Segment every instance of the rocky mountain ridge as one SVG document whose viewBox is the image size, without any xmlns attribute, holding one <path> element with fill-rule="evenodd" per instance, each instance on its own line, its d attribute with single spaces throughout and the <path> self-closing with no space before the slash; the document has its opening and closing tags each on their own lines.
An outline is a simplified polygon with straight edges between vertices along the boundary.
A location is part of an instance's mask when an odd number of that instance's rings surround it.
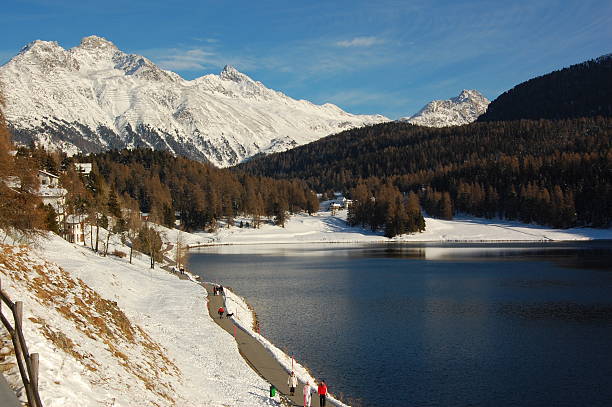
<svg viewBox="0 0 612 407">
<path fill-rule="evenodd" d="M 489 100 L 476 90 L 463 90 L 458 96 L 447 100 L 435 100 L 429 103 L 413 116 L 403 117 L 398 120 L 418 125 L 432 127 L 443 127 L 467 124 L 475 121 L 481 114 L 485 113 L 490 102 Z"/>
<path fill-rule="evenodd" d="M 13 58 L 0 68 L 0 80 L 3 84 L 6 101 L 5 114 L 17 142 L 26 143 L 34 141 L 52 149 L 60 149 L 69 153 L 101 151 L 114 148 L 146 147 L 169 150 L 196 160 L 207 161 L 222 167 L 235 165 L 257 154 L 281 151 L 351 128 L 388 121 L 386 117 L 379 115 L 353 115 L 332 104 L 317 105 L 305 100 L 296 100 L 270 88 L 227 65 L 219 75 L 210 74 L 191 80 L 185 80 L 176 73 L 164 70 L 143 56 L 124 53 L 111 42 L 101 37 L 90 36 L 82 39 L 80 45 L 66 50 L 56 42 L 37 40 L 27 45 Z"/>
</svg>

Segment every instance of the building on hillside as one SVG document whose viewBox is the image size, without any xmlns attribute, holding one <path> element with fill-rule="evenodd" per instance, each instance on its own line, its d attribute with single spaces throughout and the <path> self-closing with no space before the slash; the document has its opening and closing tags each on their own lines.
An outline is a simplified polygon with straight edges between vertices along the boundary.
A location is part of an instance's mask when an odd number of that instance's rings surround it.
<svg viewBox="0 0 612 407">
<path fill-rule="evenodd" d="M 41 199 L 44 205 L 50 205 L 55 210 L 59 222 L 63 221 L 65 201 L 67 190 L 59 186 L 59 177 L 45 171 L 39 170 L 38 175 L 40 186 L 37 194 Z"/>
<path fill-rule="evenodd" d="M 54 188 L 59 187 L 59 176 L 50 173 L 39 169 L 38 174 L 38 178 L 41 185 L 42 186 L 47 186 L 51 188 Z"/>
<path fill-rule="evenodd" d="M 91 173 L 92 169 L 92 163 L 74 163 L 75 169 L 80 174 L 88 176 Z"/>
<path fill-rule="evenodd" d="M 85 231 L 84 222 L 82 216 L 70 215 L 66 217 L 65 225 L 66 224 L 66 238 L 69 242 L 76 243 L 83 243 L 85 238 Z"/>
</svg>

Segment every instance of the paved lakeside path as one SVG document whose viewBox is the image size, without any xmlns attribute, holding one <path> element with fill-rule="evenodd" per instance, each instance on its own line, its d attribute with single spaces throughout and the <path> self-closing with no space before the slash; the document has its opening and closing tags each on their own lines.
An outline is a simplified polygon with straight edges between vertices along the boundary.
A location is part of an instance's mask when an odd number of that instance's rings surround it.
<svg viewBox="0 0 612 407">
<path fill-rule="evenodd" d="M 272 355 L 261 343 L 237 326 L 236 327 L 236 339 L 240 353 L 251 367 L 270 383 L 273 384 L 284 397 L 292 402 L 291 406 L 303 406 L 303 383 L 299 382 L 294 396 L 290 397 L 287 382 L 289 373 Z M 227 318 L 220 319 L 217 311 L 219 307 L 224 306 L 222 295 L 214 296 L 211 284 L 202 283 L 208 293 L 208 308 L 210 316 L 219 326 L 232 335 L 234 335 L 234 324 L 232 320 Z M 311 407 L 320 407 L 318 395 L 315 390 L 312 396 Z M 327 406 L 332 406 L 334 405 L 327 399 Z"/>
</svg>

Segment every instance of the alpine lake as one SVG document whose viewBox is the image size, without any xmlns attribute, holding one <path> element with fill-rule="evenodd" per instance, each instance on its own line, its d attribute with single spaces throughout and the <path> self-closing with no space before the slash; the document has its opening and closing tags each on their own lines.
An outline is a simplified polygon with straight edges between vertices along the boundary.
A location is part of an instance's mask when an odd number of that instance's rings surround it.
<svg viewBox="0 0 612 407">
<path fill-rule="evenodd" d="M 382 407 L 431 406 L 612 406 L 612 241 L 561 243 L 447 244 L 442 243 L 355 245 L 319 244 L 301 245 L 221 246 L 193 249 L 189 256 L 189 269 L 203 279 L 230 287 L 254 307 L 264 336 L 310 369 L 315 377 L 326 379 L 332 393 L 355 406 Z"/>
</svg>

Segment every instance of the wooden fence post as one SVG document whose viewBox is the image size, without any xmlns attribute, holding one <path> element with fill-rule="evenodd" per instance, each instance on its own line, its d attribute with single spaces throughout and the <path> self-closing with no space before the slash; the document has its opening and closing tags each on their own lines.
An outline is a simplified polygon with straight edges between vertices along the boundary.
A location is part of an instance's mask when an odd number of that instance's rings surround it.
<svg viewBox="0 0 612 407">
<path fill-rule="evenodd" d="M 13 303 L 4 292 L 0 288 L 0 318 L 1 322 L 9 332 L 12 340 L 16 359 L 28 401 L 29 407 L 43 407 L 42 402 L 38 393 L 39 359 L 39 355 L 36 353 L 30 355 L 25 340 L 23 333 L 23 302 L 17 301 Z M 11 311 L 14 323 L 14 328 L 2 313 L 1 302 L 5 302 Z"/>
<path fill-rule="evenodd" d="M 15 325 L 15 339 L 14 343 L 17 345 L 15 351 L 18 358 L 18 365 L 20 365 L 20 370 L 24 370 L 26 373 L 22 378 L 28 400 L 28 404 L 32 407 L 38 407 L 34 395 L 34 390 L 32 385 L 31 376 L 32 368 L 31 370 L 30 356 L 27 349 L 23 335 L 22 329 L 23 315 L 23 301 L 16 301 L 14 304 L 13 314 Z M 25 367 L 22 366 L 21 359 L 22 357 L 25 362 Z"/>
<path fill-rule="evenodd" d="M 33 353 L 30 355 L 32 371 L 31 374 L 31 381 L 32 385 L 36 391 L 38 388 L 38 384 L 39 362 L 39 354 L 37 353 Z"/>
<path fill-rule="evenodd" d="M 14 305 L 14 309 L 15 327 L 16 330 L 21 328 L 22 324 L 23 310 L 23 305 L 22 301 L 16 301 Z"/>
</svg>

